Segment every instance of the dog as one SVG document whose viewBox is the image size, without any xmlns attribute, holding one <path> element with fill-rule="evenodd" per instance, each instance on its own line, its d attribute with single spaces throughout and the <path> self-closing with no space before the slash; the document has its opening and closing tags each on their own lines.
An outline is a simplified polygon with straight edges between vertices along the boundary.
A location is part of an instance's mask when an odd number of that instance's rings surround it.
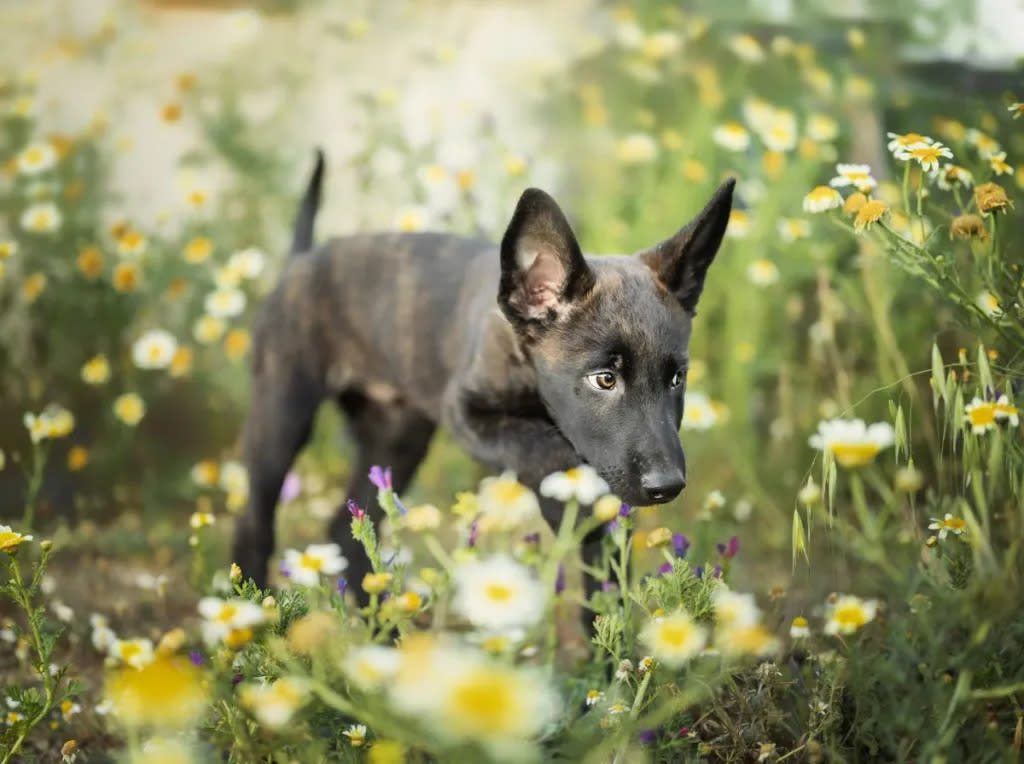
<svg viewBox="0 0 1024 764">
<path fill-rule="evenodd" d="M 522 193 L 501 242 L 441 233 L 386 233 L 345 236 L 313 248 L 314 222 L 321 196 L 325 159 L 320 151 L 297 216 L 291 252 L 277 288 L 267 296 L 253 332 L 252 402 L 241 440 L 250 481 L 249 501 L 235 529 L 234 560 L 262 588 L 274 545 L 274 515 L 284 477 L 309 435 L 316 410 L 329 397 L 342 408 L 359 448 L 348 496 L 364 508 L 375 502 L 376 488 L 369 479 L 371 465 L 390 465 L 394 491 L 406 490 L 438 426 L 445 427 L 470 455 L 492 469 L 513 471 L 521 482 L 536 490 L 545 475 L 586 463 L 593 467 L 624 502 L 641 506 L 672 501 L 686 486 L 686 462 L 679 438 L 692 323 L 707 273 L 727 229 L 735 180 L 725 180 L 698 215 L 670 238 L 634 255 L 585 257 L 565 215 L 552 197 L 535 187 Z M 350 515 L 343 504 L 328 531 L 349 561 L 348 578 L 359 583 L 370 564 L 350 531 Z M 544 518 L 557 529 L 562 505 L 541 499 Z M 600 534 L 591 534 L 582 550 L 586 562 L 600 553 Z M 587 580 L 588 596 L 597 584 Z"/>
</svg>

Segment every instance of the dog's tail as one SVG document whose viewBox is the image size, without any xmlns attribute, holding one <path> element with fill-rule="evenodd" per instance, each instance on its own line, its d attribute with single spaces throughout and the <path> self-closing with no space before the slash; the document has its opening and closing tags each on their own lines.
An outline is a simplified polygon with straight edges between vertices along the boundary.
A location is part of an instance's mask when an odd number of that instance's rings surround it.
<svg viewBox="0 0 1024 764">
<path fill-rule="evenodd" d="M 324 152 L 319 147 L 316 151 L 315 165 L 311 175 L 296 218 L 292 243 L 290 253 L 294 254 L 309 251 L 313 245 L 314 224 L 316 215 L 320 204 L 323 177 L 325 166 Z"/>
</svg>

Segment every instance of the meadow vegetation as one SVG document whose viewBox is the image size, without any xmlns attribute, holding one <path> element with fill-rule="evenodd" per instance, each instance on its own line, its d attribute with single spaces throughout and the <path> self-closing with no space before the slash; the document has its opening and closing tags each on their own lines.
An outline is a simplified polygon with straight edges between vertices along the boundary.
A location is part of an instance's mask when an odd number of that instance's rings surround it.
<svg viewBox="0 0 1024 764">
<path fill-rule="evenodd" d="M 231 524 L 247 498 L 247 476 L 234 451 L 245 398 L 252 312 L 274 281 L 297 194 L 283 187 L 289 163 L 309 161 L 240 116 L 238 79 L 179 72 L 163 120 L 196 120 L 205 139 L 195 152 L 231 167 L 233 187 L 219 199 L 200 186 L 186 189 L 181 211 L 152 229 L 115 216 L 108 162 L 120 150 L 103 113 L 83 133 L 58 134 L 36 123 L 33 82 L 13 71 L 0 81 L 0 539 L 2 696 L 0 764 L 12 761 L 454 761 L 1014 761 L 1024 746 L 1024 461 L 1018 409 L 1024 354 L 1021 194 L 1024 178 L 1021 92 L 976 99 L 917 97 L 910 80 L 892 76 L 895 32 L 885 24 L 765 31 L 648 2 L 602 10 L 569 73 L 543 81 L 545 140 L 529 151 L 484 117 L 454 146 L 441 135 L 414 140 L 399 120 L 394 90 L 366 94 L 366 150 L 348 161 L 366 194 L 387 197 L 396 229 L 500 232 L 533 169 L 558 164 L 565 180 L 555 191 L 590 252 L 630 252 L 677 229 L 728 174 L 738 177 L 738 202 L 695 320 L 683 429 L 691 486 L 672 506 L 624 506 L 588 467 L 551 475 L 540 492 L 566 504 L 561 528 L 543 527 L 534 493 L 509 474 L 488 476 L 441 436 L 409 495 L 394 494 L 386 464 L 374 469 L 379 507 L 349 506 L 353 531 L 373 562 L 373 574 L 350 582 L 338 547 L 324 542 L 323 522 L 345 498 L 351 454 L 339 416 L 328 409 L 282 492 L 281 564 L 272 590 L 257 590 L 226 557 Z M 603 528 L 602 590 L 584 603 L 577 545 L 593 529 Z M 458 66 L 458 51 L 443 45 L 424 66 Z M 81 47 L 99 57 L 118 35 L 111 29 Z M 347 37 L 374 35 L 373 18 L 351 18 Z M 576 624 L 581 606 L 597 619 L 591 644 Z M 353 588 L 369 594 L 369 607 L 355 605 Z"/>
</svg>

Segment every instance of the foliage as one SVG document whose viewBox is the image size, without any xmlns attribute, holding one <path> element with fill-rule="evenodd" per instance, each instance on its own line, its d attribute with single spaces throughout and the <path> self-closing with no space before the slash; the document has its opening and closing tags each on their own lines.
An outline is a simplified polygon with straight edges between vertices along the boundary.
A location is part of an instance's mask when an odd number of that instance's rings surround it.
<svg viewBox="0 0 1024 764">
<path fill-rule="evenodd" d="M 306 545 L 344 495 L 330 486 L 350 470 L 333 443 L 342 425 L 325 410 L 312 445 L 285 485 L 282 586 L 262 592 L 228 572 L 224 541 L 249 486 L 232 450 L 244 404 L 251 310 L 270 285 L 294 203 L 291 167 L 304 160 L 279 140 L 299 99 L 288 92 L 279 114 L 258 122 L 246 111 L 247 82 L 238 66 L 176 78 L 162 121 L 192 120 L 202 137 L 185 164 L 228 166 L 231 184 L 219 195 L 198 181 L 186 187 L 177 209 L 152 226 L 120 217 L 110 171 L 121 149 L 103 114 L 79 134 L 54 134 L 34 116 L 37 93 L 27 77 L 3 80 L 0 200 L 0 488 L 4 496 L 4 595 L 14 603 L 0 636 L 16 648 L 3 662 L 7 720 L 0 739 L 4 758 L 74 759 L 76 743 L 132 760 L 424 761 L 564 759 L 578 761 L 993 761 L 1019 756 L 1024 735 L 1024 622 L 1018 595 L 1024 570 L 1024 461 L 1018 415 L 1022 339 L 1019 206 L 1020 104 L 938 99 L 893 74 L 900 25 L 880 16 L 870 30 L 834 24 L 780 31 L 644 2 L 597 15 L 593 42 L 559 75 L 533 74 L 544 138 L 531 144 L 480 114 L 426 133 L 393 108 L 402 94 L 383 87 L 360 100 L 365 142 L 345 169 L 367 201 L 353 216 L 358 227 L 436 228 L 498 236 L 522 184 L 552 184 L 589 250 L 631 252 L 668 236 L 700 206 L 723 175 L 738 176 L 737 208 L 696 319 L 683 436 L 691 469 L 689 491 L 659 514 L 605 497 L 589 508 L 571 497 L 553 537 L 470 490 L 480 472 L 442 437 L 409 494 L 396 497 L 381 476 L 381 528 L 352 506 L 352 528 L 373 561 L 373 578 L 347 582 L 336 548 Z M 146 555 L 165 566 L 130 606 L 101 597 L 72 606 L 96 611 L 88 624 L 51 592 L 49 568 L 129 569 Z M 575 549 L 591 530 L 603 532 L 602 589 L 584 603 Z M 370 20 L 352 17 L 331 33 L 350 42 L 375 34 Z M 83 47 L 101 61 L 115 41 L 106 32 Z M 597 621 L 591 645 L 575 623 L 581 607 Z M 513 482 L 517 516 L 535 497 Z M 291 88 L 302 78 L 290 68 L 269 76 Z M 55 539 L 38 545 L 23 535 L 43 529 Z M 49 625 L 44 601 L 68 629 Z M 444 47 L 431 66 L 456 56 Z"/>
</svg>

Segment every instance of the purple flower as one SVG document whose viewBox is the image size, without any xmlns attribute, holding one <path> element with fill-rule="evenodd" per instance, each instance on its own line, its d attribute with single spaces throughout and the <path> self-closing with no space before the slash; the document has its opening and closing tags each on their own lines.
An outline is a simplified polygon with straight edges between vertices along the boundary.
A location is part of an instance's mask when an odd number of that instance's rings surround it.
<svg viewBox="0 0 1024 764">
<path fill-rule="evenodd" d="M 348 586 L 347 581 L 344 577 L 339 577 L 336 582 L 336 588 L 340 596 L 344 597 Z"/>
<path fill-rule="evenodd" d="M 619 512 L 619 516 L 625 518 L 630 516 L 631 512 L 631 506 L 625 503 L 622 503 Z"/>
<path fill-rule="evenodd" d="M 610 535 L 616 532 L 620 526 L 618 519 L 615 519 L 605 524 L 605 530 L 606 534 Z"/>
<path fill-rule="evenodd" d="M 705 569 L 703 565 L 693 567 L 693 573 L 696 578 L 703 578 Z"/>
<path fill-rule="evenodd" d="M 239 684 L 244 680 L 244 676 L 241 674 L 234 674 L 232 678 L 232 685 L 235 686 Z"/>
<path fill-rule="evenodd" d="M 712 577 L 716 579 L 721 578 L 723 570 L 721 564 L 716 564 L 712 572 Z"/>
<path fill-rule="evenodd" d="M 664 575 L 672 572 L 673 568 L 672 563 L 666 561 L 666 562 L 662 563 L 659 569 L 659 574 Z"/>
<path fill-rule="evenodd" d="M 383 468 L 374 464 L 371 468 L 368 476 L 371 482 L 380 490 L 393 490 L 392 485 L 392 474 L 390 468 Z"/>
<path fill-rule="evenodd" d="M 565 571 L 564 566 L 560 564 L 558 568 L 555 584 L 555 591 L 556 595 L 562 593 L 565 587 Z"/>
<path fill-rule="evenodd" d="M 400 500 L 397 494 L 394 494 L 393 496 L 396 505 L 401 515 L 407 514 L 407 509 L 404 505 Z"/>
<path fill-rule="evenodd" d="M 658 736 L 656 730 L 642 730 L 639 734 L 638 740 L 643 745 L 648 745 L 656 742 Z"/>
<path fill-rule="evenodd" d="M 617 590 L 617 585 L 610 581 L 604 580 L 601 586 L 603 592 L 612 592 Z"/>
<path fill-rule="evenodd" d="M 280 574 L 286 578 L 290 578 L 290 570 L 284 560 L 281 560 L 278 565 Z"/>
<path fill-rule="evenodd" d="M 476 545 L 479 533 L 478 521 L 474 520 L 469 529 L 468 546 L 472 548 Z"/>
<path fill-rule="evenodd" d="M 738 551 L 739 543 L 737 536 L 732 536 L 726 544 L 717 544 L 718 553 L 727 559 L 735 557 Z"/>
<path fill-rule="evenodd" d="M 364 519 L 366 515 L 365 511 L 360 507 L 354 499 L 348 499 L 346 503 L 347 508 L 355 519 L 360 520 Z"/>
<path fill-rule="evenodd" d="M 203 659 L 201 652 L 198 650 L 194 649 L 190 651 L 189 656 L 190 661 L 193 665 L 198 667 L 202 665 Z"/>
<path fill-rule="evenodd" d="M 691 545 L 688 539 L 684 534 L 673 534 L 672 541 L 675 554 L 678 558 L 685 558 L 686 555 Z"/>
<path fill-rule="evenodd" d="M 540 533 L 538 532 L 528 534 L 523 537 L 523 542 L 529 544 L 535 544 L 540 542 Z"/>
<path fill-rule="evenodd" d="M 281 489 L 280 498 L 280 503 L 288 503 L 293 501 L 301 494 L 301 480 L 298 474 L 294 472 L 289 472 L 286 476 Z"/>
<path fill-rule="evenodd" d="M 683 726 L 678 730 L 677 735 L 679 737 L 685 737 L 689 735 L 690 730 L 688 726 Z"/>
</svg>

